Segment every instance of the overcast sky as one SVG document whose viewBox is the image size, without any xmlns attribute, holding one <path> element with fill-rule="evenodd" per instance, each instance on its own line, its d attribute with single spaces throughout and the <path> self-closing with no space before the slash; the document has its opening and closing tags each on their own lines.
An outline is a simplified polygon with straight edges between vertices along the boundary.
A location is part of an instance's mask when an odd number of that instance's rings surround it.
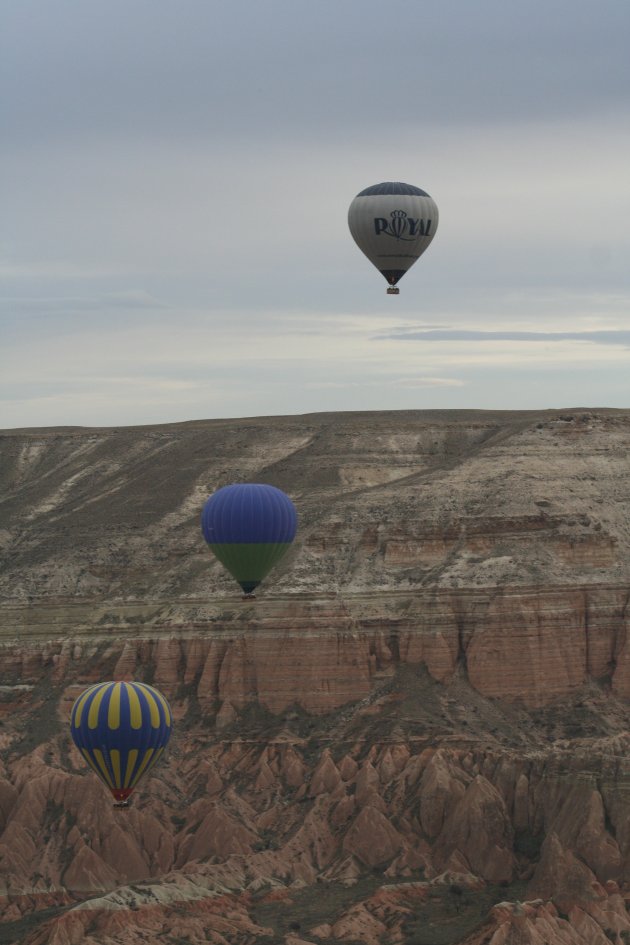
<svg viewBox="0 0 630 945">
<path fill-rule="evenodd" d="M 386 0 L 3 0 L 0 11 L 1 155 L 0 248 L 0 426 L 115 425 L 332 410 L 462 407 L 503 408 L 630 406 L 630 8 L 629 0 Z M 401 295 L 388 298 L 384 279 L 358 250 L 347 229 L 347 206 L 359 190 L 385 180 L 401 180 L 425 189 L 440 206 L 440 226 L 431 247 L 400 283 Z"/>
</svg>

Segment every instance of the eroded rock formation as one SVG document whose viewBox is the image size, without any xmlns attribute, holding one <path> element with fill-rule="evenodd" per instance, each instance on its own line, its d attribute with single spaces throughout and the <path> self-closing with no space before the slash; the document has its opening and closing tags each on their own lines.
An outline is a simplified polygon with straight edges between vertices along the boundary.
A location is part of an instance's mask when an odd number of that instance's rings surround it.
<svg viewBox="0 0 630 945">
<path fill-rule="evenodd" d="M 630 534 L 629 415 L 615 410 L 532 414 L 355 414 L 191 424 L 129 430 L 14 431 L 0 437 L 1 515 L 0 860 L 4 940 L 32 945 L 78 943 L 203 942 L 368 943 L 387 945 L 434 940 L 480 945 L 627 942 L 630 857 L 630 651 L 628 643 Z M 103 678 L 147 680 L 164 691 L 173 704 L 176 726 L 168 758 L 140 790 L 131 811 L 117 813 L 67 737 L 68 711 L 82 687 Z M 233 478 L 270 481 L 292 493 L 302 522 L 296 546 L 254 603 L 243 602 L 203 547 L 196 520 L 205 495 Z"/>
</svg>

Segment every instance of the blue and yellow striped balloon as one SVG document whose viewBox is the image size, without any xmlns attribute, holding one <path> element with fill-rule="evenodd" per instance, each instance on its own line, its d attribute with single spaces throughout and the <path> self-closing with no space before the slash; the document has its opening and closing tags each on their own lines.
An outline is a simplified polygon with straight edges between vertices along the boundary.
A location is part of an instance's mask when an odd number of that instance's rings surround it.
<svg viewBox="0 0 630 945">
<path fill-rule="evenodd" d="M 75 702 L 71 715 L 71 734 L 75 744 L 89 765 L 109 789 L 117 802 L 124 806 L 142 776 L 152 769 L 161 757 L 170 738 L 172 727 L 172 714 L 167 699 L 156 689 L 143 683 L 110 681 L 97 684 L 84 691 Z"/>
</svg>

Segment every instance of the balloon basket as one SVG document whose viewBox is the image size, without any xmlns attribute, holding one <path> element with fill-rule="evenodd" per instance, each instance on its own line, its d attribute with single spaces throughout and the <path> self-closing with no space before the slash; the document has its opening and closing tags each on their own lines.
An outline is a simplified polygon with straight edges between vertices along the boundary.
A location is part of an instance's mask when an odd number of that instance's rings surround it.
<svg viewBox="0 0 630 945">
<path fill-rule="evenodd" d="M 118 801 L 113 804 L 113 809 L 118 811 L 119 810 L 127 810 L 131 807 L 128 800 L 124 800 L 122 801 Z"/>
<path fill-rule="evenodd" d="M 244 601 L 252 600 L 256 600 L 256 595 L 253 593 L 244 593 L 241 599 Z"/>
<path fill-rule="evenodd" d="M 398 295 L 399 293 L 399 288 L 394 286 L 391 286 L 387 288 L 387 294 L 390 295 Z"/>
</svg>

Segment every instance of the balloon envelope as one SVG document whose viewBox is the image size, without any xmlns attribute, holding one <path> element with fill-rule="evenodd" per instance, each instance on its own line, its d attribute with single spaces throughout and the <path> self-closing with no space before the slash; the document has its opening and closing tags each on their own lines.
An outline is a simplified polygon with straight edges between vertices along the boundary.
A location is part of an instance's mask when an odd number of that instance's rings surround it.
<svg viewBox="0 0 630 945">
<path fill-rule="evenodd" d="M 437 205 L 426 192 L 415 186 L 399 182 L 385 182 L 367 188 L 359 193 L 351 203 L 348 214 L 348 223 L 352 236 L 361 250 L 385 278 L 392 288 L 396 284 L 427 248 L 435 235 L 439 217 Z"/>
<path fill-rule="evenodd" d="M 71 736 L 89 765 L 110 790 L 116 801 L 125 803 L 142 776 L 152 769 L 161 757 L 170 737 L 172 726 L 172 714 L 167 700 L 157 689 L 142 683 L 109 681 L 97 684 L 84 691 L 75 702 L 71 714 Z"/>
<path fill-rule="evenodd" d="M 272 568 L 287 551 L 295 536 L 297 528 L 297 516 L 295 508 L 288 496 L 278 488 L 264 484 L 250 483 L 225 486 L 209 497 L 204 506 L 201 521 L 204 538 L 215 555 L 240 585 L 246 594 L 250 594 Z"/>
</svg>

